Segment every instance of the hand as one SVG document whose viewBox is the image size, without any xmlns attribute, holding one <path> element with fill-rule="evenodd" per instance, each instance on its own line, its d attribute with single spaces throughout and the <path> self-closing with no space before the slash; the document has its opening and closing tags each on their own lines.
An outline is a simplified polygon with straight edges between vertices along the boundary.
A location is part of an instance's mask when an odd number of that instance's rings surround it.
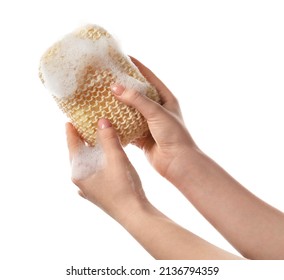
<svg viewBox="0 0 284 280">
<path fill-rule="evenodd" d="M 79 194 L 101 208 L 121 224 L 151 255 L 157 259 L 235 259 L 236 257 L 212 245 L 176 224 L 156 209 L 150 204 L 146 198 L 139 178 L 135 170 L 129 161 L 121 146 L 115 131 L 108 120 L 101 119 L 98 124 L 97 136 L 98 144 L 94 147 L 86 146 L 84 142 L 79 136 L 75 128 L 69 123 L 66 125 L 67 139 L 72 169 L 72 180 L 79 188 Z M 161 155 L 166 157 L 167 147 L 163 146 L 166 141 L 162 141 L 162 147 Z M 169 119 L 173 118 L 172 121 L 174 127 L 176 121 L 179 126 L 179 121 L 169 115 Z M 150 138 L 140 143 L 145 147 L 147 141 L 155 141 Z M 157 131 L 157 135 L 161 135 L 163 140 L 163 131 Z M 175 147 L 169 150 L 169 154 L 174 151 Z M 159 144 L 155 144 L 159 153 Z M 186 142 L 186 132 L 184 132 L 184 139 Z M 179 130 L 183 129 L 181 124 Z"/>
<path fill-rule="evenodd" d="M 125 89 L 119 85 L 114 86 L 113 90 L 118 99 L 135 108 L 146 118 L 151 134 L 148 138 L 140 140 L 137 144 L 144 150 L 150 161 L 160 173 L 174 184 L 206 219 L 246 258 L 253 259 L 284 259 L 284 214 L 261 200 L 251 193 L 233 178 L 215 162 L 199 150 L 184 126 L 177 100 L 161 81 L 148 69 L 135 59 L 132 59 L 141 72 L 158 91 L 162 99 L 162 105 L 157 104 L 145 96 L 133 90 Z"/>
<path fill-rule="evenodd" d="M 131 59 L 151 84 L 155 86 L 161 97 L 162 101 L 162 105 L 158 104 L 145 96 L 134 90 L 126 89 L 120 85 L 114 85 L 112 89 L 117 99 L 137 109 L 146 118 L 151 134 L 147 137 L 135 142 L 136 145 L 143 149 L 149 161 L 160 174 L 175 184 L 177 179 L 182 177 L 183 167 L 187 165 L 187 162 L 191 152 L 197 148 L 193 140 L 185 127 L 178 102 L 174 96 L 164 84 L 147 68 L 134 58 Z"/>
<path fill-rule="evenodd" d="M 72 167 L 72 180 L 79 188 L 79 194 L 101 208 L 115 219 L 123 218 L 122 216 L 130 213 L 135 206 L 147 201 L 138 175 L 130 162 L 122 148 L 115 131 L 108 120 L 102 118 L 98 124 L 98 144 L 95 148 L 86 146 L 71 123 L 67 123 L 66 128 L 67 138 L 70 160 Z"/>
</svg>

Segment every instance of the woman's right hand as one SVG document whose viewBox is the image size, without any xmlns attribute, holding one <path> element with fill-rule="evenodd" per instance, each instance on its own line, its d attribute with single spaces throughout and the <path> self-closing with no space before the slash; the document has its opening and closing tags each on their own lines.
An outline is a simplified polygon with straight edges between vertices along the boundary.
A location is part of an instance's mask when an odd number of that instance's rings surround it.
<svg viewBox="0 0 284 280">
<path fill-rule="evenodd" d="M 136 59 L 132 58 L 133 63 L 137 66 L 140 71 L 146 78 L 157 90 L 160 95 L 162 101 L 161 105 L 153 101 L 147 97 L 132 89 L 127 89 L 120 85 L 113 85 L 112 90 L 117 99 L 137 109 L 146 119 L 151 133 L 147 137 L 134 142 L 137 146 L 143 149 L 149 161 L 160 174 L 174 184 L 176 184 L 176 180 L 181 177 L 186 170 L 187 162 L 192 152 L 198 150 L 184 124 L 178 102 L 174 95 L 170 91 L 152 72 Z"/>
</svg>

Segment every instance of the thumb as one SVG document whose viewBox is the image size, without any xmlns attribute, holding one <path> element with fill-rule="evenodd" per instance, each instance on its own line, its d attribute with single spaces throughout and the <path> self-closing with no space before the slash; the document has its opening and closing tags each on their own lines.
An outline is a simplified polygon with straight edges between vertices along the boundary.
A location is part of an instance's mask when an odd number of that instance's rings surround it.
<svg viewBox="0 0 284 280">
<path fill-rule="evenodd" d="M 121 145 L 117 134 L 115 130 L 107 119 L 100 119 L 98 123 L 98 128 L 97 133 L 99 142 L 106 156 L 111 155 L 117 154 L 118 153 L 125 154 L 123 149 Z"/>
<path fill-rule="evenodd" d="M 116 97 L 116 98 L 130 106 L 134 107 L 135 108 L 144 116 L 147 121 L 153 121 L 159 119 L 160 119 L 166 116 L 166 114 L 165 110 L 161 105 L 147 97 L 146 95 L 140 93 L 134 89 L 127 89 L 121 85 L 118 85 L 114 84 L 111 88 L 112 91 Z"/>
</svg>

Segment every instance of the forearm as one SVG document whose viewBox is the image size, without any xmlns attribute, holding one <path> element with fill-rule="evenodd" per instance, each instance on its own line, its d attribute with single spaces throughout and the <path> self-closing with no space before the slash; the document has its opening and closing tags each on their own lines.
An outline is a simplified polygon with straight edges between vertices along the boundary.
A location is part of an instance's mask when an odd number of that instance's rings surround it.
<svg viewBox="0 0 284 280">
<path fill-rule="evenodd" d="M 118 218 L 118 222 L 152 255 L 155 259 L 216 259 L 238 259 L 238 257 L 225 251 L 216 247 L 176 224 L 148 203 L 138 205 L 135 210 L 128 212 L 128 215 L 121 215 L 122 218 Z"/>
<path fill-rule="evenodd" d="M 241 254 L 247 258 L 256 259 L 284 259 L 284 217 L 283 213 L 277 210 L 256 197 L 235 180 L 226 172 L 212 160 L 198 150 L 190 153 L 189 159 L 185 165 L 186 172 L 181 176 L 182 180 L 176 181 L 176 186 L 187 198 L 204 216 Z"/>
</svg>

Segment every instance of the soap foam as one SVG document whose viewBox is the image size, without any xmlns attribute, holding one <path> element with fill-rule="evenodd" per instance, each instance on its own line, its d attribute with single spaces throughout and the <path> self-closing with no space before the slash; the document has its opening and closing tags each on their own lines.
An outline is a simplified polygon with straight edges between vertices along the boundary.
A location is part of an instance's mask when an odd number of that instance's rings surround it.
<svg viewBox="0 0 284 280">
<path fill-rule="evenodd" d="M 101 27 L 93 25 L 88 25 L 72 32 L 56 43 L 44 54 L 40 62 L 39 76 L 44 85 L 48 88 L 60 108 L 67 116 L 77 130 L 80 136 L 89 146 L 97 146 L 96 135 L 97 126 L 99 119 L 103 118 L 108 119 L 116 130 L 123 146 L 128 144 L 147 135 L 149 130 L 147 122 L 141 113 L 134 108 L 121 102 L 113 95 L 110 87 L 114 84 L 120 84 L 127 88 L 146 95 L 155 102 L 160 103 L 160 96 L 156 90 L 146 79 L 140 72 L 128 56 L 124 55 L 111 35 Z"/>
<path fill-rule="evenodd" d="M 75 94 L 79 82 L 82 77 L 84 70 L 87 67 L 91 65 L 96 69 L 110 69 L 116 81 L 115 82 L 122 85 L 127 88 L 134 89 L 145 95 L 148 85 L 149 84 L 139 81 L 123 72 L 115 61 L 109 56 L 109 49 L 111 48 L 125 57 L 120 50 L 120 49 L 116 42 L 112 37 L 102 36 L 97 40 L 93 40 L 86 38 L 82 39 L 75 33 L 71 33 L 66 36 L 47 51 L 43 57 L 40 64 L 40 69 L 46 88 L 55 96 L 59 98 L 64 98 Z M 130 61 L 129 57 L 125 58 Z"/>
<path fill-rule="evenodd" d="M 102 169 L 104 165 L 104 156 L 102 148 L 100 144 L 98 143 L 95 147 L 87 146 L 86 145 L 82 143 L 78 151 L 71 161 L 71 175 L 73 179 L 79 180 L 83 180 L 87 178 L 98 171 Z"/>
</svg>

